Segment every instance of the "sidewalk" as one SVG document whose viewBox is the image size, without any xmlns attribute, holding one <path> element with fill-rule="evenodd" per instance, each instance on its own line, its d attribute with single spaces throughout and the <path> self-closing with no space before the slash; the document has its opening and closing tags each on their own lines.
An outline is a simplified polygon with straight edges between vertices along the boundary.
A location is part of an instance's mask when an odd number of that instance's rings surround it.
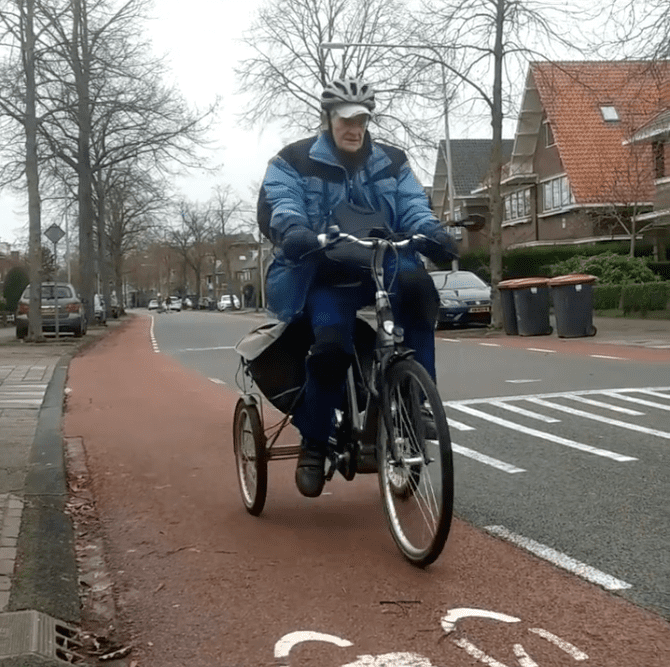
<svg viewBox="0 0 670 667">
<path fill-rule="evenodd" d="M 109 327 L 91 327 L 84 338 L 64 337 L 58 340 L 50 336 L 44 344 L 34 345 L 16 339 L 13 327 L 0 328 L 0 664 L 18 664 L 1 659 L 9 641 L 3 619 L 20 610 L 33 610 L 76 626 L 80 621 L 78 575 L 71 521 L 65 510 L 67 493 L 61 424 L 68 366 L 72 357 L 129 319 L 109 320 Z M 670 321 L 595 317 L 597 336 L 580 339 L 585 344 L 601 345 L 607 343 L 670 349 Z M 450 331 L 449 335 L 474 337 L 501 336 L 506 334 L 481 330 Z M 255 315 L 254 311 L 240 311 L 242 315 Z M 20 667 L 33 664 L 22 660 Z M 145 317 L 146 311 L 139 310 L 137 314 Z"/>
</svg>

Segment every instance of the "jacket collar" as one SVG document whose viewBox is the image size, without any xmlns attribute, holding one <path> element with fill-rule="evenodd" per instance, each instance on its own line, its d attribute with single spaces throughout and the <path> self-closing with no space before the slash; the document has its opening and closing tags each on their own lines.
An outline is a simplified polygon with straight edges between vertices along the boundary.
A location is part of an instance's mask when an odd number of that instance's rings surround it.
<svg viewBox="0 0 670 667">
<path fill-rule="evenodd" d="M 310 157 L 316 161 L 344 169 L 344 167 L 338 159 L 330 135 L 325 131 L 318 136 L 316 141 L 312 146 L 309 152 Z M 365 142 L 369 144 L 371 148 L 369 156 L 364 166 L 370 174 L 374 174 L 382 170 L 389 165 L 391 161 L 386 152 L 377 145 L 370 137 L 369 132 L 366 131 Z"/>
</svg>

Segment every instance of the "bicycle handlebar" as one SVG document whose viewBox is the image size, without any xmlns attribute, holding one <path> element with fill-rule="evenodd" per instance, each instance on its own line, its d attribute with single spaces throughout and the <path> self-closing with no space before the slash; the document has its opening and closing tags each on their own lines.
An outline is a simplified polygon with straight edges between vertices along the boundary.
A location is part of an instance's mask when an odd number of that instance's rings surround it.
<svg viewBox="0 0 670 667">
<path fill-rule="evenodd" d="M 409 246 L 412 242 L 424 240 L 429 240 L 424 234 L 415 234 L 408 238 L 398 241 L 382 238 L 374 238 L 362 239 L 347 233 L 338 230 L 334 233 L 322 233 L 317 237 L 322 248 L 325 248 L 342 240 L 354 243 L 369 248 L 377 247 L 380 243 L 384 243 L 396 248 L 403 248 Z"/>
</svg>

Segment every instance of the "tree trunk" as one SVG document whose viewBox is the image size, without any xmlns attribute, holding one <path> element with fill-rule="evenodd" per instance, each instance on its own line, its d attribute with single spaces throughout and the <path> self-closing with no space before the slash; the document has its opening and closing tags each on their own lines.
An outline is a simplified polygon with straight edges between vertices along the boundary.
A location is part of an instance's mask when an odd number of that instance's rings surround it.
<svg viewBox="0 0 670 667">
<path fill-rule="evenodd" d="M 26 82 L 25 132 L 26 158 L 25 165 L 28 193 L 29 215 L 29 271 L 31 288 L 30 292 L 28 341 L 43 342 L 41 310 L 41 267 L 42 263 L 41 240 L 41 205 L 39 189 L 39 181 L 37 143 L 36 93 L 35 68 L 34 0 L 27 0 L 26 4 L 20 7 L 26 11 L 22 18 L 24 24 L 23 53 L 23 64 Z"/>
</svg>

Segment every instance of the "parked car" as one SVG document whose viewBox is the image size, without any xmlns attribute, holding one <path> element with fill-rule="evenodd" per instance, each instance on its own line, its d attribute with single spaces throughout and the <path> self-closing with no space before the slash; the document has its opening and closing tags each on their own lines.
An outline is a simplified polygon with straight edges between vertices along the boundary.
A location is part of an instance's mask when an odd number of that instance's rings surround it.
<svg viewBox="0 0 670 667">
<path fill-rule="evenodd" d="M 97 323 L 100 324 L 106 325 L 107 311 L 104 300 L 100 294 L 96 293 L 94 296 L 94 315 Z"/>
<path fill-rule="evenodd" d="M 449 325 L 490 324 L 491 318 L 491 287 L 474 273 L 467 271 L 459 270 L 455 271 L 437 271 L 430 274 L 437 289 L 440 297 L 440 303 L 437 324 L 438 328 Z"/>
<path fill-rule="evenodd" d="M 70 283 L 58 282 L 46 282 L 41 284 L 41 302 L 42 328 L 43 332 L 56 332 L 56 318 L 58 318 L 58 324 L 59 334 L 66 332 L 72 333 L 75 337 L 81 337 L 86 333 L 87 323 L 84 306 L 75 289 Z M 16 315 L 16 337 L 20 339 L 25 338 L 28 332 L 28 318 L 30 295 L 30 285 L 27 285 L 19 300 Z M 58 305 L 58 311 L 56 314 L 56 298 Z"/>
<path fill-rule="evenodd" d="M 159 310 L 159 303 L 157 299 L 151 299 L 148 304 L 148 310 Z"/>
<path fill-rule="evenodd" d="M 180 312 L 182 309 L 182 301 L 179 297 L 175 296 L 171 296 L 169 299 L 169 311 L 176 311 Z"/>
<path fill-rule="evenodd" d="M 198 308 L 204 310 L 208 310 L 212 309 L 213 301 L 210 297 L 205 296 L 201 296 L 198 303 Z"/>
<path fill-rule="evenodd" d="M 232 309 L 240 309 L 240 302 L 239 298 L 235 295 L 222 295 L 219 300 L 217 306 L 218 310 L 221 311 Z"/>
</svg>

